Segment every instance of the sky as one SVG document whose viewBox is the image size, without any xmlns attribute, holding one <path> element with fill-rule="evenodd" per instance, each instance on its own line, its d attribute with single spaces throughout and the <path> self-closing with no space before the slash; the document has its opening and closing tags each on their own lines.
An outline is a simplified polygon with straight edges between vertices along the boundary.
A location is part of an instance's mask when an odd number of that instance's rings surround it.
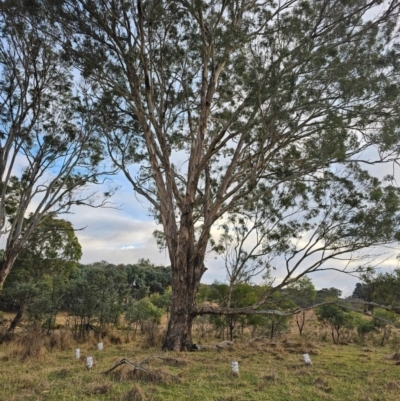
<svg viewBox="0 0 400 401">
<path fill-rule="evenodd" d="M 117 264 L 135 263 L 142 258 L 149 259 L 153 264 L 170 265 L 167 252 L 158 250 L 153 234 L 156 229 L 162 230 L 161 226 L 156 225 L 148 210 L 148 204 L 136 194 L 121 173 L 113 179 L 120 187 L 111 200 L 114 204 L 106 208 L 92 208 L 83 206 L 76 209 L 74 214 L 62 216 L 72 222 L 76 230 L 76 234 L 83 249 L 83 254 L 81 262 L 86 264 L 104 260 L 110 263 Z M 317 289 L 335 287 L 341 289 L 344 297 L 351 295 L 359 279 L 336 271 L 326 271 L 313 273 L 310 277 Z M 227 278 L 223 260 L 212 255 L 208 255 L 205 264 L 208 269 L 202 278 L 203 283 L 210 284 L 216 280 L 223 281 Z M 399 252 L 400 247 L 389 249 L 376 249 L 371 251 L 375 254 L 381 254 L 375 261 L 379 272 L 391 272 L 399 265 L 396 257 Z M 379 166 L 374 175 L 382 176 L 390 172 L 391 166 Z M 279 282 L 281 264 L 278 259 L 276 263 L 277 270 L 272 272 Z M 263 279 L 259 277 L 252 280 L 256 283 L 260 283 Z M 341 267 L 338 263 L 335 267 Z"/>
</svg>

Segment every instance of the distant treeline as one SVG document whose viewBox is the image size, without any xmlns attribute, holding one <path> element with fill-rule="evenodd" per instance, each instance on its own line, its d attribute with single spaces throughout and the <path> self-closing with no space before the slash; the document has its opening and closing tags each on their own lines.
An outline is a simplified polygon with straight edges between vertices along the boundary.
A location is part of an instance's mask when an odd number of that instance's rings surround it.
<svg viewBox="0 0 400 401">
<path fill-rule="evenodd" d="M 42 245 L 37 253 L 32 248 L 21 255 L 7 280 L 0 298 L 0 310 L 14 312 L 14 318 L 5 330 L 9 335 L 22 320 L 40 325 L 48 330 L 56 327 L 56 316 L 62 311 L 67 317 L 67 323 L 74 330 L 76 335 L 83 337 L 90 330 L 101 332 L 106 325 L 118 326 L 122 322 L 129 327 L 143 331 L 159 323 L 162 316 L 169 313 L 171 302 L 171 267 L 154 265 L 149 259 L 141 259 L 135 264 L 113 264 L 103 261 L 85 265 L 78 263 L 70 258 L 61 258 L 59 252 L 54 253 L 52 258 L 48 251 L 45 258 Z M 247 327 L 255 335 L 262 332 L 272 337 L 287 329 L 289 318 L 281 316 L 217 316 L 198 317 L 196 323 L 200 328 L 211 324 L 216 335 L 232 339 L 235 333 L 242 332 Z M 268 288 L 268 284 L 258 285 L 239 283 L 231 289 L 227 283 L 215 282 L 210 285 L 202 284 L 197 297 L 197 303 L 208 302 L 233 307 L 245 307 L 258 301 Z M 339 298 L 342 292 L 335 288 L 327 288 L 317 291 L 310 279 L 306 277 L 282 291 L 275 293 L 269 301 L 269 307 L 282 310 L 290 310 L 298 306 L 305 307 L 329 298 Z M 300 333 L 304 330 L 306 319 L 304 315 L 300 315 L 295 317 Z M 52 247 L 59 251 L 60 245 Z"/>
<path fill-rule="evenodd" d="M 54 328 L 56 315 L 62 311 L 73 317 L 80 324 L 73 324 L 81 329 L 93 327 L 95 323 L 101 328 L 104 324 L 117 323 L 122 313 L 129 309 L 128 305 L 153 294 L 163 295 L 171 283 L 171 269 L 167 267 L 154 265 L 149 260 L 141 259 L 136 264 L 116 265 L 103 261 L 87 265 L 81 264 L 71 264 L 59 259 L 54 267 L 41 263 L 36 265 L 31 253 L 26 253 L 26 258 L 21 257 L 6 282 L 3 291 L 0 295 L 0 310 L 15 312 L 15 318 L 7 331 L 12 331 L 24 316 L 31 321 L 41 321 L 46 328 Z"/>
<path fill-rule="evenodd" d="M 46 331 L 57 327 L 56 316 L 62 312 L 65 316 L 65 322 L 74 332 L 77 337 L 84 338 L 88 332 L 95 331 L 100 337 L 107 325 L 154 335 L 163 315 L 169 316 L 171 305 L 171 267 L 154 265 L 149 259 L 141 259 L 135 264 L 113 264 L 103 261 L 85 265 L 75 262 L 80 253 L 80 245 L 69 238 L 67 242 L 53 235 L 36 248 L 32 247 L 22 253 L 7 280 L 0 296 L 0 311 L 14 312 L 14 317 L 2 330 L 6 337 L 11 335 L 17 325 L 23 320 L 27 323 L 40 324 Z M 292 315 L 256 315 L 199 316 L 193 321 L 199 337 L 210 335 L 231 339 L 246 332 L 253 337 L 262 335 L 273 338 L 289 330 Z M 334 342 L 342 341 L 344 333 L 357 331 L 362 338 L 370 332 L 381 332 L 380 344 L 384 344 L 389 337 L 387 324 L 398 319 L 392 312 L 370 308 L 364 308 L 374 318 L 370 320 L 361 319 L 358 314 L 330 304 L 316 309 L 317 319 L 330 330 Z M 299 308 L 306 308 L 319 303 L 342 298 L 341 290 L 333 287 L 317 290 L 309 277 L 303 277 L 296 282 L 272 294 L 266 302 L 267 309 L 289 311 Z M 197 303 L 212 303 L 223 307 L 244 308 L 258 302 L 268 290 L 269 284 L 236 283 L 232 288 L 227 283 L 215 282 L 209 285 L 201 284 L 197 297 Z M 357 283 L 352 297 L 388 305 L 400 304 L 400 271 L 396 270 L 390 274 L 375 274 L 371 271 L 363 276 L 363 283 Z M 310 321 L 310 315 L 304 311 L 293 316 L 301 336 Z M 64 221 L 53 221 L 59 227 Z M 261 304 L 260 309 L 266 308 Z"/>
</svg>

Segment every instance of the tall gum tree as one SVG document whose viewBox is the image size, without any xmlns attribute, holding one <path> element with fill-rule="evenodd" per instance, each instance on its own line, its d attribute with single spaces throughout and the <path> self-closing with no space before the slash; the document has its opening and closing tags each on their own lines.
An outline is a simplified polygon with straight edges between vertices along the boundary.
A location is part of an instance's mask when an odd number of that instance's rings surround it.
<svg viewBox="0 0 400 401">
<path fill-rule="evenodd" d="M 102 180 L 103 168 L 102 145 L 94 129 L 92 112 L 74 87 L 71 66 L 55 43 L 54 38 L 55 30 L 44 32 L 40 30 L 42 21 L 34 19 L 30 22 L 17 14 L 18 6 L 15 2 L 0 2 L 0 9 L 0 180 L 0 236 L 4 250 L 0 262 L 0 291 L 20 252 L 29 244 L 29 238 L 43 221 L 62 213 L 68 213 L 73 205 L 83 204 L 97 206 L 102 205 L 110 194 L 97 196 L 89 186 Z"/>
<path fill-rule="evenodd" d="M 312 221 L 318 217 L 318 204 L 326 207 L 315 230 L 319 245 L 328 231 L 323 219 L 331 212 L 358 210 L 336 225 L 331 218 L 331 229 L 341 227 L 345 240 L 332 235 L 326 243 L 332 251 L 332 257 L 377 243 L 387 243 L 395 240 L 398 194 L 394 186 L 367 179 L 370 192 L 364 195 L 358 192 L 358 200 L 351 207 L 351 197 L 343 195 L 330 209 L 320 199 L 328 199 L 335 184 L 348 194 L 357 192 L 351 186 L 352 176 L 362 177 L 361 163 L 397 162 L 399 147 L 399 45 L 396 27 L 399 15 L 399 1 L 359 0 L 346 1 L 318 0 L 212 0 L 149 1 L 141 0 L 38 0 L 27 2 L 31 15 L 43 13 L 64 28 L 64 49 L 74 57 L 76 66 L 92 85 L 91 94 L 103 116 L 97 120 L 115 165 L 122 169 L 136 193 L 146 198 L 163 230 L 159 238 L 167 246 L 172 268 L 172 307 L 164 349 L 185 350 L 190 349 L 192 320 L 198 313 L 253 313 L 262 303 L 243 309 L 220 308 L 195 305 L 195 296 L 205 270 L 205 256 L 211 240 L 211 229 L 229 214 L 238 215 L 259 209 L 259 202 L 293 191 L 292 204 L 303 190 L 302 203 L 311 202 L 308 218 Z M 292 248 L 290 231 L 280 231 L 280 253 Z M 288 270 L 286 281 L 276 289 L 295 281 L 295 265 Z M 367 220 L 371 215 L 361 212 L 364 206 L 385 217 Z M 138 174 L 131 166 L 136 163 L 140 166 Z M 313 267 L 317 270 L 326 259 Z M 375 199 L 371 194 L 374 186 L 376 190 Z"/>
</svg>

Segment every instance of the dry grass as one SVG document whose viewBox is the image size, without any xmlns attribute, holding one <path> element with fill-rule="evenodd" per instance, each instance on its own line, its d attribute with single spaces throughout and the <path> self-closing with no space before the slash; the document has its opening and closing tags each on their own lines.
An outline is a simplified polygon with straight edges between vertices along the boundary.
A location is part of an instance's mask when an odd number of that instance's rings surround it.
<svg viewBox="0 0 400 401">
<path fill-rule="evenodd" d="M 150 401 L 150 398 L 145 396 L 145 395 L 142 389 L 139 385 L 135 385 L 134 387 L 125 394 L 121 400 L 122 401 Z"/>
<path fill-rule="evenodd" d="M 178 400 L 197 401 L 236 400 L 313 401 L 326 400 L 397 401 L 400 388 L 398 356 L 386 348 L 374 347 L 369 343 L 367 349 L 353 344 L 345 346 L 333 346 L 329 343 L 318 342 L 316 338 L 291 335 L 284 341 L 271 341 L 264 339 L 250 342 L 236 343 L 234 348 L 181 354 L 170 352 L 161 354 L 159 347 L 143 349 L 143 338 L 138 337 L 136 342 L 127 344 L 111 341 L 110 333 L 103 351 L 97 351 L 94 340 L 79 344 L 60 329 L 48 337 L 35 328 L 28 337 L 21 334 L 15 342 L 0 345 L 0 400 L 11 401 L 109 400 L 114 401 L 174 401 Z M 108 375 L 102 374 L 123 357 L 143 367 L 147 370 L 132 369 L 129 365 L 121 365 Z M 240 377 L 234 377 L 231 372 L 231 363 L 234 359 L 239 362 Z M 313 364 L 306 367 L 301 356 L 305 350 L 310 354 Z M 86 356 L 93 356 L 95 364 L 91 371 L 85 367 Z M 78 345 L 81 349 L 81 360 L 75 360 L 74 349 Z M 116 332 L 116 338 L 125 339 L 125 333 Z M 211 345 L 217 342 L 210 339 L 207 343 Z"/>
<path fill-rule="evenodd" d="M 90 383 L 87 387 L 85 391 L 85 394 L 88 395 L 101 395 L 110 393 L 114 385 L 109 383 L 100 385 L 95 383 Z"/>
<path fill-rule="evenodd" d="M 162 384 L 179 383 L 180 379 L 176 377 L 167 371 L 161 368 L 155 369 L 149 369 L 145 370 L 135 369 L 126 365 L 123 365 L 111 373 L 111 377 L 115 380 L 120 382 L 123 381 L 137 381 L 151 383 Z"/>
</svg>

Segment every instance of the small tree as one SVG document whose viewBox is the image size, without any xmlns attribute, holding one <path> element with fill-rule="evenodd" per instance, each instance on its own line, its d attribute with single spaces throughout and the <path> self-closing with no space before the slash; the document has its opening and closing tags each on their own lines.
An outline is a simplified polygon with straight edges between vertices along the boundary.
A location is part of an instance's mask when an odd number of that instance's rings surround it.
<svg viewBox="0 0 400 401">
<path fill-rule="evenodd" d="M 157 307 L 164 310 L 168 318 L 172 302 L 172 293 L 171 288 L 167 288 L 163 293 L 164 294 L 159 294 L 157 293 L 150 296 L 150 301 Z"/>
<path fill-rule="evenodd" d="M 330 288 L 321 288 L 323 289 L 317 291 L 315 299 L 316 303 L 320 303 L 324 302 L 328 300 L 338 299 L 341 297 L 342 291 L 336 288 L 332 287 Z"/>
<path fill-rule="evenodd" d="M 244 283 L 239 283 L 234 286 L 233 291 L 229 285 L 215 281 L 210 288 L 210 300 L 218 303 L 222 307 L 230 307 L 239 308 L 254 304 L 257 300 L 259 296 L 259 292 L 257 287 Z M 231 315 L 211 318 L 217 329 L 222 329 L 222 331 L 226 328 L 228 333 L 227 337 L 232 341 L 233 340 L 234 332 L 238 324 L 242 323 L 242 327 L 246 321 L 242 315 L 238 314 L 236 315 Z"/>
<path fill-rule="evenodd" d="M 375 331 L 376 331 L 376 327 L 372 321 L 371 320 L 367 320 L 361 317 L 360 318 L 356 323 L 356 327 L 358 335 L 359 335 L 361 344 L 365 344 L 366 335 Z"/>
<path fill-rule="evenodd" d="M 328 304 L 318 307 L 317 312 L 318 320 L 324 324 L 330 326 L 332 339 L 335 344 L 339 344 L 341 337 L 343 329 L 354 329 L 356 324 L 355 319 L 355 314 L 353 313 L 343 311 L 342 309 L 335 305 Z"/>
<path fill-rule="evenodd" d="M 312 306 L 315 302 L 317 292 L 310 278 L 306 277 L 303 277 L 296 282 L 286 288 L 285 294 L 298 306 L 302 308 L 306 308 Z M 303 335 L 303 331 L 306 324 L 310 319 L 310 317 L 307 318 L 307 314 L 306 310 L 302 310 L 301 312 L 294 315 L 294 319 L 298 328 L 300 335 Z"/>
<path fill-rule="evenodd" d="M 269 336 L 270 340 L 287 330 L 288 330 L 290 321 L 292 317 L 287 315 L 271 314 L 264 317 L 265 321 L 265 331 Z M 269 307 L 282 311 L 294 309 L 296 305 L 292 300 L 287 298 L 284 294 L 280 293 L 274 293 L 271 300 L 270 299 L 268 303 Z"/>
<path fill-rule="evenodd" d="M 146 333 L 150 335 L 150 336 L 154 336 L 155 327 L 159 325 L 163 314 L 163 310 L 154 305 L 148 298 L 144 298 L 137 301 L 135 301 L 129 305 L 125 314 L 125 318 L 129 325 L 135 324 L 135 335 L 138 327 L 139 326 L 142 334 Z"/>
<path fill-rule="evenodd" d="M 379 344 L 383 347 L 390 338 L 392 333 L 392 329 L 393 325 L 395 325 L 398 320 L 397 314 L 392 311 L 385 310 L 380 308 L 375 308 L 372 315 L 373 316 L 372 323 L 375 328 L 380 331 L 381 335 L 380 343 Z"/>
<path fill-rule="evenodd" d="M 65 299 L 65 305 L 69 314 L 76 317 L 79 321 L 75 326 L 76 332 L 83 338 L 87 330 L 94 328 L 93 324 L 97 322 L 99 325 L 95 328 L 100 338 L 106 324 L 117 324 L 122 313 L 127 292 L 126 276 L 124 272 L 117 269 L 112 265 L 108 265 L 106 262 L 86 266 L 82 266 L 71 275 Z"/>
</svg>

